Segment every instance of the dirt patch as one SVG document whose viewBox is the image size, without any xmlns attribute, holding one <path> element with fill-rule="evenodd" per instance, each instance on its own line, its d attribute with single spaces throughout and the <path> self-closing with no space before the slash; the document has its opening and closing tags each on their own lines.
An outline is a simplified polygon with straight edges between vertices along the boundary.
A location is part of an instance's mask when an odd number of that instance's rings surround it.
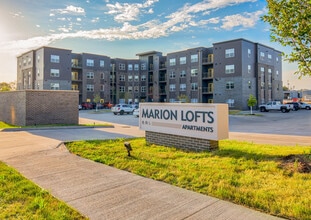
<svg viewBox="0 0 311 220">
<path fill-rule="evenodd" d="M 289 155 L 282 158 L 281 161 L 280 167 L 287 170 L 291 172 L 307 173 L 311 173 L 311 155 Z"/>
</svg>

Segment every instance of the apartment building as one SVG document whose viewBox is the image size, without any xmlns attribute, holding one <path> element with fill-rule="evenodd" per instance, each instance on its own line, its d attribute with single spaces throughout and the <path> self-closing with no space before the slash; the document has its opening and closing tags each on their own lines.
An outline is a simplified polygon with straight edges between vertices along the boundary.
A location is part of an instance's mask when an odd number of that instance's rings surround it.
<svg viewBox="0 0 311 220">
<path fill-rule="evenodd" d="M 84 53 L 80 54 L 73 53 L 69 50 L 45 47 L 25 53 L 17 58 L 18 67 L 17 78 L 17 89 L 66 90 L 79 90 L 79 102 L 92 102 L 95 96 L 99 96 L 102 102 L 118 103 L 123 102 L 127 103 L 150 102 L 181 102 L 204 103 L 228 103 L 230 108 L 244 110 L 248 109 L 247 100 L 250 94 L 255 96 L 259 104 L 274 100 L 283 100 L 282 81 L 282 63 L 281 52 L 270 47 L 243 39 L 236 39 L 229 41 L 214 43 L 212 47 L 200 47 L 169 53 L 164 57 L 161 52 L 153 51 L 136 54 L 139 59 L 127 59 L 117 58 L 113 59 L 107 56 Z"/>
</svg>

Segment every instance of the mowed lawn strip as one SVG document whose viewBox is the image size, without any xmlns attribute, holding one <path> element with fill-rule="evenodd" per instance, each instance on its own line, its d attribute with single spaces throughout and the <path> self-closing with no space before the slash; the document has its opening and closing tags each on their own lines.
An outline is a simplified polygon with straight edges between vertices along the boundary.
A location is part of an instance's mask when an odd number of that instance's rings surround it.
<svg viewBox="0 0 311 220">
<path fill-rule="evenodd" d="M 0 163 L 0 219 L 32 219 L 43 220 L 66 219 L 71 220 L 73 219 L 78 220 L 87 219 L 78 212 L 64 203 L 64 202 L 58 200 L 46 191 L 42 189 L 24 177 L 14 169 L 1 162 Z"/>
<path fill-rule="evenodd" d="M 311 157 L 311 147 L 293 146 L 274 146 L 227 140 L 221 141 L 219 150 L 212 152 L 187 152 L 177 149 L 163 146 L 147 145 L 144 138 L 137 138 L 133 139 L 103 140 L 71 142 L 66 143 L 67 148 L 73 153 L 85 158 L 156 180 L 165 182 L 183 188 L 229 201 L 274 215 L 292 219 L 311 219 L 311 173 L 306 169 L 301 169 L 300 157 L 310 165 Z M 124 141 L 129 141 L 133 149 L 129 158 L 124 145 Z M 288 162 L 287 158 L 297 158 Z"/>
</svg>

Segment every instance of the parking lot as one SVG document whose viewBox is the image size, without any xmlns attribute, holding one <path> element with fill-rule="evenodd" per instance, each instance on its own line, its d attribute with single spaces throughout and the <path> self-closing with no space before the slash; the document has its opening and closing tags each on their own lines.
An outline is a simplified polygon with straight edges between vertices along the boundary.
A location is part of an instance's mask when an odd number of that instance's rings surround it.
<svg viewBox="0 0 311 220">
<path fill-rule="evenodd" d="M 298 135 L 299 136 L 311 136 L 311 110 L 300 110 L 298 111 L 292 111 L 288 113 L 274 112 L 252 112 L 256 115 L 248 115 L 249 112 L 245 112 L 244 111 L 245 115 L 229 115 L 229 131 L 232 132 L 257 133 L 268 134 Z M 79 112 L 80 117 L 89 119 L 96 120 L 113 123 L 122 124 L 133 126 L 139 126 L 139 119 L 130 114 L 131 115 L 114 115 L 108 110 L 96 112 L 93 110 L 83 110 Z"/>
</svg>

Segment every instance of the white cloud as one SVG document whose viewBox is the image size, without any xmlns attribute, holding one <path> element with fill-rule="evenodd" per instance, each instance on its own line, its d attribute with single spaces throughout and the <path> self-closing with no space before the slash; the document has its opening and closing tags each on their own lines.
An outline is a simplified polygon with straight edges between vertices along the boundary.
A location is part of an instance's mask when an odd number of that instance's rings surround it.
<svg viewBox="0 0 311 220">
<path fill-rule="evenodd" d="M 257 11 L 253 13 L 248 13 L 238 14 L 227 16 L 222 19 L 223 25 L 220 27 L 226 30 L 231 30 L 235 27 L 239 27 L 240 26 L 244 28 L 249 28 L 254 27 L 256 23 L 260 18 L 260 17 L 263 13 L 263 11 Z"/>
<path fill-rule="evenodd" d="M 51 14 L 62 14 L 79 15 L 85 15 L 85 11 L 84 9 L 80 7 L 76 7 L 72 5 L 71 5 L 69 6 L 68 6 L 64 9 L 52 9 L 50 15 L 51 17 Z"/>
<path fill-rule="evenodd" d="M 174 33 L 182 31 L 192 26 L 206 26 L 210 24 L 217 24 L 222 22 L 221 28 L 228 30 L 240 26 L 244 28 L 253 27 L 263 11 L 259 11 L 252 13 L 245 13 L 241 15 L 233 15 L 227 16 L 221 20 L 219 17 L 217 17 L 206 19 L 198 19 L 197 15 L 205 13 L 207 16 L 209 11 L 213 11 L 221 7 L 244 2 L 252 2 L 255 0 L 206 0 L 192 5 L 187 4 L 175 12 L 165 17 L 166 21 L 162 22 L 156 19 L 148 21 L 142 24 L 134 25 L 130 23 L 131 19 L 136 19 L 135 15 L 131 13 L 136 12 L 140 13 L 140 10 L 151 6 L 159 0 L 148 0 L 141 4 L 122 4 L 118 3 L 110 6 L 110 13 L 112 14 L 121 21 L 127 17 L 128 21 L 124 22 L 122 26 L 118 27 L 105 28 L 72 32 L 72 24 L 68 26 L 61 26 L 58 30 L 62 32 L 58 34 L 51 34 L 47 36 L 36 37 L 21 41 L 1 42 L 0 47 L 4 50 L 10 50 L 15 51 L 19 54 L 26 51 L 42 46 L 48 45 L 58 40 L 73 38 L 98 39 L 104 39 L 110 41 L 124 39 L 147 39 L 164 37 Z M 72 11 L 79 11 L 85 13 L 81 8 L 77 10 L 71 7 L 67 7 L 67 12 Z M 96 22 L 100 19 L 97 17 L 92 20 L 92 22 Z M 211 27 L 218 30 L 219 30 L 219 27 Z"/>
<path fill-rule="evenodd" d="M 22 12 L 10 12 L 11 16 L 14 18 L 24 18 L 24 15 L 23 17 Z"/>
<path fill-rule="evenodd" d="M 144 9 L 152 7 L 155 3 L 159 1 L 160 0 L 147 0 L 144 4 L 138 3 L 132 3 L 134 4 L 126 3 L 122 3 L 122 4 L 118 2 L 114 4 L 107 4 L 109 11 L 105 14 L 109 14 L 114 15 L 114 20 L 121 23 L 126 21 L 130 21 L 137 20 L 141 13 L 149 14 L 153 14 L 153 9 L 148 9 L 146 12 Z"/>
</svg>

